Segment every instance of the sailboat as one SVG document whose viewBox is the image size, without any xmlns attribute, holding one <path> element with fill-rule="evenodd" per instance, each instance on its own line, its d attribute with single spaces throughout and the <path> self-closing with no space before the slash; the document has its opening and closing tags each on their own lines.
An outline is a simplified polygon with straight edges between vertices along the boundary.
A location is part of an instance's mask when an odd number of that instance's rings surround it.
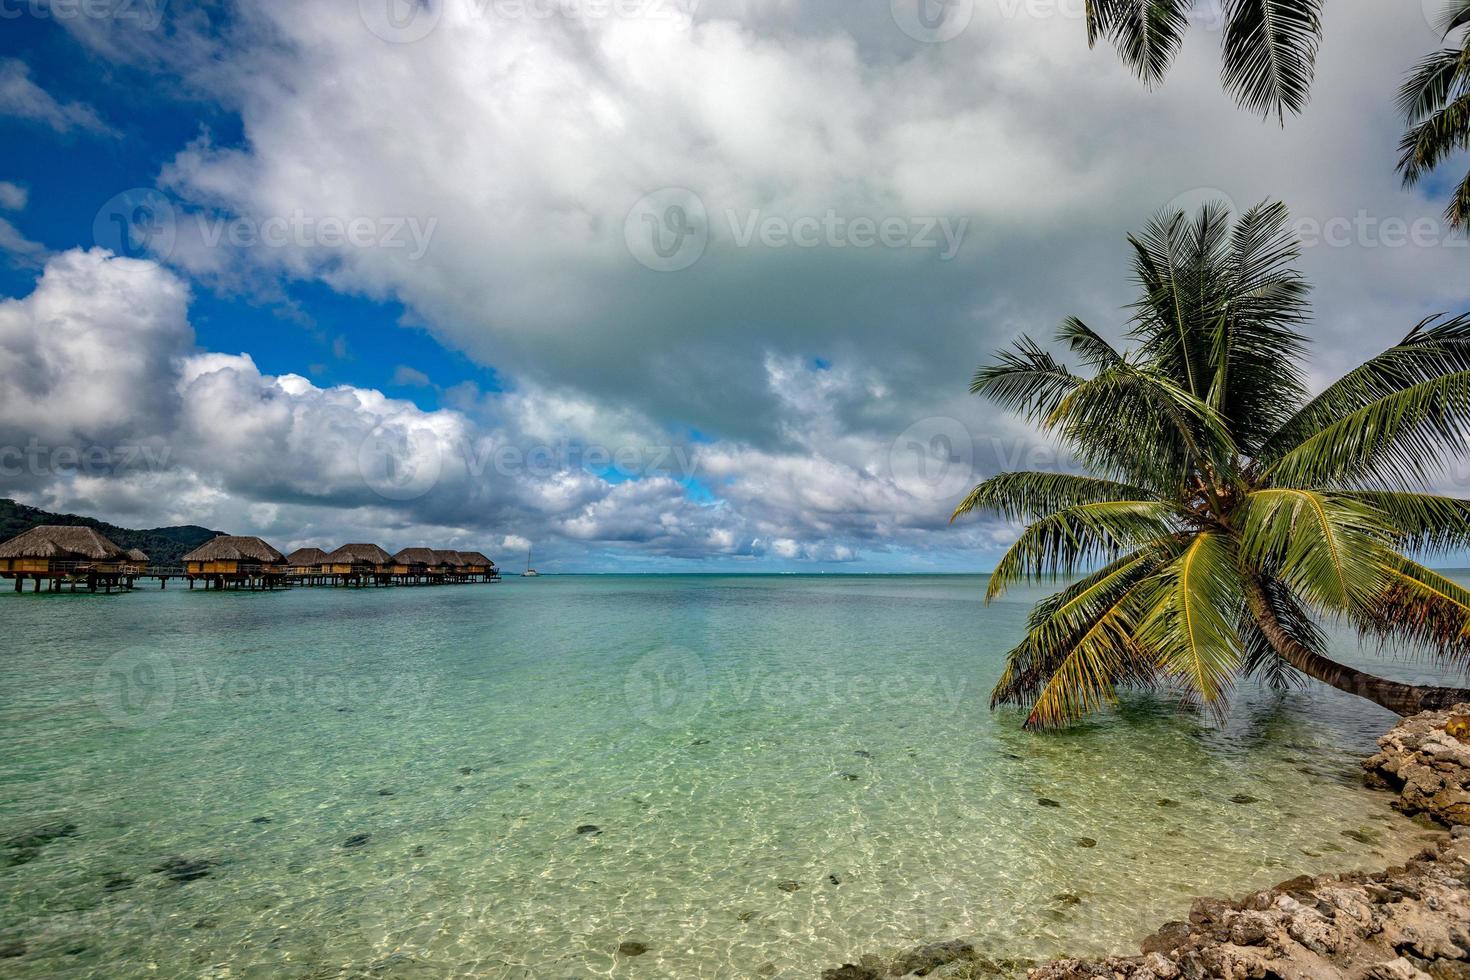
<svg viewBox="0 0 1470 980">
<path fill-rule="evenodd" d="M 526 562 L 526 568 L 520 577 L 539 577 L 539 573 L 535 569 L 531 567 L 531 550 L 528 546 L 528 550 Z"/>
</svg>

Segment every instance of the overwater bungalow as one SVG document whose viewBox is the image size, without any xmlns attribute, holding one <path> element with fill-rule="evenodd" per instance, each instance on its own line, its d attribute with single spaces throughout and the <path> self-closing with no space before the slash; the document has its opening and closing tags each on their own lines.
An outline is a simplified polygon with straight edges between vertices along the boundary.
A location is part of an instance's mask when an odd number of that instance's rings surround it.
<svg viewBox="0 0 1470 980">
<path fill-rule="evenodd" d="M 395 572 L 395 580 L 403 584 L 435 584 L 442 581 L 443 573 L 435 552 L 431 549 L 424 547 L 410 547 L 401 550 L 393 556 Z"/>
<path fill-rule="evenodd" d="M 48 591 L 60 591 L 63 582 L 69 582 L 74 592 L 78 583 L 85 582 L 89 591 L 131 585 L 131 578 L 127 575 L 129 554 L 94 528 L 46 525 L 30 529 L 0 545 L 0 577 L 15 580 L 15 591 L 21 592 L 28 577 L 34 584 L 33 591 L 40 592 L 42 579 L 48 580 Z"/>
<path fill-rule="evenodd" d="M 460 582 L 465 581 L 464 572 L 464 562 L 457 551 L 435 549 L 434 553 L 437 567 L 446 582 Z"/>
<path fill-rule="evenodd" d="M 207 588 L 274 588 L 286 585 L 289 563 L 284 555 L 259 537 L 221 535 L 183 556 L 186 577 L 192 589 L 196 579 L 202 580 Z"/>
<path fill-rule="evenodd" d="M 394 562 L 393 556 L 376 544 L 355 543 L 342 546 L 325 557 L 322 571 L 342 585 L 389 584 Z"/>
<path fill-rule="evenodd" d="M 323 569 L 328 556 L 321 548 L 307 547 L 295 550 L 287 556 L 288 578 L 292 584 L 320 584 L 325 581 L 325 573 Z"/>
<path fill-rule="evenodd" d="M 499 580 L 498 569 L 494 561 L 479 551 L 461 551 L 457 553 L 462 560 L 464 572 L 468 580 L 482 582 Z"/>
</svg>

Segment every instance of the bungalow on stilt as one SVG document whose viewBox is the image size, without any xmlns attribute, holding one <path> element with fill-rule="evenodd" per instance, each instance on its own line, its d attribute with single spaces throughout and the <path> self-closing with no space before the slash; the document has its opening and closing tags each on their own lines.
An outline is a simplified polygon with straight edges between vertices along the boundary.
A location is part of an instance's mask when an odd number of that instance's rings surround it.
<svg viewBox="0 0 1470 980">
<path fill-rule="evenodd" d="M 205 588 L 227 588 L 270 589 L 286 586 L 288 564 L 284 555 L 259 537 L 221 535 L 183 556 L 186 577 L 192 589 L 196 579 L 204 581 Z"/>
<path fill-rule="evenodd" d="M 60 591 L 64 582 L 70 583 L 74 592 L 78 583 L 85 582 L 90 592 L 130 586 L 131 580 L 127 574 L 128 553 L 94 528 L 44 525 L 30 529 L 0 545 L 0 577 L 15 580 L 15 591 L 22 592 L 26 578 L 34 583 L 33 591 L 40 592 L 43 578 L 48 582 L 48 591 Z"/>
</svg>

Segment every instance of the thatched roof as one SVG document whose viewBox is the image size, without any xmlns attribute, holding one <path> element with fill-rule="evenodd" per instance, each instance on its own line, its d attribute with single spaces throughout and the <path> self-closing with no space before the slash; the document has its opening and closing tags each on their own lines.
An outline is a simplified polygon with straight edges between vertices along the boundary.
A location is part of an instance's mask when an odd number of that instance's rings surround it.
<svg viewBox="0 0 1470 980">
<path fill-rule="evenodd" d="M 127 558 L 134 562 L 149 562 L 149 556 L 139 548 L 133 548 L 126 551 Z"/>
<path fill-rule="evenodd" d="M 255 561 L 268 564 L 280 564 L 286 561 L 285 556 L 259 537 L 221 535 L 183 556 L 183 561 Z"/>
<path fill-rule="evenodd" d="M 126 552 L 94 528 L 45 525 L 30 529 L 0 545 L 0 558 L 47 558 L 103 560 L 120 559 L 126 556 Z"/>
<path fill-rule="evenodd" d="M 495 563 L 489 557 L 478 551 L 461 551 L 457 553 L 466 564 L 484 565 L 494 567 Z"/>
<path fill-rule="evenodd" d="M 402 564 L 412 564 L 435 565 L 440 563 L 433 549 L 422 547 L 412 547 L 400 550 L 393 558 L 394 562 Z"/>
<path fill-rule="evenodd" d="M 435 563 L 455 567 L 462 567 L 465 563 L 458 552 L 450 550 L 434 550 Z"/>
<path fill-rule="evenodd" d="M 376 544 L 356 543 L 344 545 L 327 555 L 325 561 L 334 564 L 388 564 L 392 562 L 392 556 Z"/>
<path fill-rule="evenodd" d="M 327 559 L 327 554 L 321 549 L 313 547 L 296 549 L 287 556 L 288 564 L 294 567 L 309 567 L 321 564 Z"/>
</svg>

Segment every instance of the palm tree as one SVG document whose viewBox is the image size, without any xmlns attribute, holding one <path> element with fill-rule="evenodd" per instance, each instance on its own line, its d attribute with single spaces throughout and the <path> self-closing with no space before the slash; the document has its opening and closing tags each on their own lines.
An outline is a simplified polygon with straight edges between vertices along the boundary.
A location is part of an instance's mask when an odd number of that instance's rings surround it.
<svg viewBox="0 0 1470 980">
<path fill-rule="evenodd" d="M 1182 211 L 1162 214 L 1130 240 L 1140 297 L 1131 308 L 1129 352 L 1120 352 L 1076 317 L 1064 321 L 1057 336 L 1086 369 L 1076 374 L 1027 336 L 977 373 L 971 390 L 1033 421 L 1072 450 L 1092 474 L 1006 472 L 975 487 L 954 514 L 988 511 L 1028 525 L 991 575 L 988 601 L 1018 582 L 1087 574 L 1034 607 L 1024 640 L 1011 652 L 991 702 L 1028 706 L 1027 727 L 1057 726 L 1111 703 L 1119 686 L 1165 685 L 1220 711 L 1239 676 L 1258 674 L 1280 687 L 1308 676 L 1403 714 L 1470 700 L 1470 691 L 1409 685 L 1377 677 L 1328 659 L 1318 617 L 1343 617 L 1366 637 L 1401 641 L 1455 669 L 1470 668 L 1470 592 L 1408 557 L 1470 547 L 1470 502 L 1415 491 L 1470 440 L 1470 316 L 1425 320 L 1394 346 L 1309 399 L 1302 370 L 1308 285 L 1293 267 L 1299 252 L 1281 204 L 1260 204 L 1233 223 L 1225 207 L 1211 204 L 1191 218 Z"/>
<path fill-rule="evenodd" d="M 1300 113 L 1308 101 L 1321 34 L 1321 0 L 1221 0 L 1223 18 L 1222 83 L 1243 108 L 1284 121 L 1285 112 Z M 1111 40 L 1126 64 L 1150 87 L 1162 80 L 1182 43 L 1196 0 L 1085 0 L 1085 11 L 1089 46 L 1104 36 Z"/>
<path fill-rule="evenodd" d="M 1446 40 L 1458 31 L 1462 33 L 1457 43 L 1427 56 L 1409 75 L 1401 88 L 1398 103 L 1409 127 L 1400 144 L 1401 155 L 1398 166 L 1406 186 L 1412 187 L 1450 155 L 1470 148 L 1470 0 L 1451 0 L 1439 25 Z M 1455 190 L 1444 216 L 1451 225 L 1460 229 L 1470 225 L 1470 173 Z"/>
</svg>

